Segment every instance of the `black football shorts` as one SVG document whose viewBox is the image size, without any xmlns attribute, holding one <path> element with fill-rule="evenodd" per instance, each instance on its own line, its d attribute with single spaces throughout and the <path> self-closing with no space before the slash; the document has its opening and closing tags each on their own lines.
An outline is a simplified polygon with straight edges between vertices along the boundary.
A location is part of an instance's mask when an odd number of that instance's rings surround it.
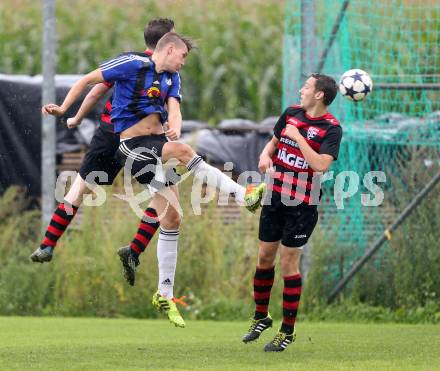
<svg viewBox="0 0 440 371">
<path fill-rule="evenodd" d="M 82 179 L 88 181 L 89 183 L 94 182 L 100 185 L 111 185 L 122 167 L 116 157 L 116 153 L 118 149 L 120 140 L 119 135 L 116 134 L 98 127 L 95 132 L 88 150 L 81 165 L 79 173 Z"/>
<path fill-rule="evenodd" d="M 259 227 L 259 240 L 265 242 L 273 242 L 280 241 L 286 247 L 298 248 L 304 246 L 310 237 L 318 221 L 318 212 L 316 206 L 312 206 L 301 204 L 297 206 L 287 206 L 282 203 L 281 198 L 278 193 L 273 192 L 270 204 L 263 206 L 261 211 Z"/>
<path fill-rule="evenodd" d="M 158 169 L 157 165 L 161 163 L 162 150 L 164 145 L 168 141 L 164 133 L 158 135 L 138 136 L 133 138 L 121 141 L 117 153 L 118 160 L 122 166 L 125 166 L 125 171 L 129 170 L 134 177 L 140 184 L 153 186 L 157 191 L 168 185 L 176 184 L 180 179 L 180 177 L 173 168 L 169 169 L 163 174 L 162 179 L 158 179 L 157 173 Z"/>
</svg>

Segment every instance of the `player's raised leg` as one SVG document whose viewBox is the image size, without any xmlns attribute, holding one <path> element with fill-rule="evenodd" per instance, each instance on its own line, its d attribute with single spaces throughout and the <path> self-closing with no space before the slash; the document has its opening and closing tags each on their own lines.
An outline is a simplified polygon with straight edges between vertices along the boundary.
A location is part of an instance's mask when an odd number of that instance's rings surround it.
<svg viewBox="0 0 440 371">
<path fill-rule="evenodd" d="M 162 160 L 165 162 L 171 159 L 176 159 L 183 163 L 194 176 L 202 181 L 206 181 L 208 185 L 216 188 L 221 191 L 229 194 L 233 194 L 239 204 L 244 204 L 249 211 L 254 212 L 258 209 L 266 187 L 264 182 L 257 187 L 251 187 L 248 190 L 234 181 L 218 169 L 206 163 L 201 156 L 197 155 L 191 147 L 185 144 L 176 142 L 168 142 L 163 146 L 162 155 Z"/>
</svg>

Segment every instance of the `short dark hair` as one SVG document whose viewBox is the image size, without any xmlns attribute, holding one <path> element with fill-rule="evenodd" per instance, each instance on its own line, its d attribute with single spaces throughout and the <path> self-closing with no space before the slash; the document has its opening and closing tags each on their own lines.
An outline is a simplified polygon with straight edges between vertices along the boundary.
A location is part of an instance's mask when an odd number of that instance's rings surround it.
<svg viewBox="0 0 440 371">
<path fill-rule="evenodd" d="M 161 38 L 157 44 L 156 49 L 159 50 L 163 48 L 166 45 L 170 43 L 176 43 L 174 44 L 183 43 L 187 47 L 188 51 L 188 53 L 191 49 L 196 48 L 194 41 L 184 36 L 178 34 L 174 32 L 168 32 Z"/>
<path fill-rule="evenodd" d="M 331 77 L 327 75 L 316 73 L 310 75 L 316 80 L 315 87 L 315 91 L 322 91 L 324 94 L 323 102 L 325 106 L 329 106 L 335 98 L 337 94 L 338 88 L 335 80 Z"/>
<path fill-rule="evenodd" d="M 155 48 L 159 40 L 167 33 L 171 31 L 174 27 L 174 21 L 170 19 L 166 18 L 157 18 L 152 20 L 145 26 L 144 31 L 144 38 L 146 46 L 153 49 Z"/>
</svg>

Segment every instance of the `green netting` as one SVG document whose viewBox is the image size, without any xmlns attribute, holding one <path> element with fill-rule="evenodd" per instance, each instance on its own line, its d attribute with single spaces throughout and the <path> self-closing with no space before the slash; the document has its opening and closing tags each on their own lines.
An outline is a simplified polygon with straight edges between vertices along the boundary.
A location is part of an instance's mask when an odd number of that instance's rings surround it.
<svg viewBox="0 0 440 371">
<path fill-rule="evenodd" d="M 385 199 L 380 207 L 364 207 L 361 202 L 362 185 L 357 194 L 344 203 L 344 210 L 337 210 L 333 198 L 333 186 L 326 186 L 321 225 L 329 237 L 346 246 L 349 252 L 345 260 L 347 264 L 360 255 L 369 244 L 383 232 L 383 227 L 393 220 L 411 198 L 440 166 L 440 41 L 440 1 L 378 0 L 351 0 L 339 24 L 339 28 L 324 64 L 322 72 L 332 76 L 338 81 L 344 71 L 354 68 L 363 69 L 370 74 L 375 85 L 373 92 L 364 102 L 352 103 L 339 95 L 329 110 L 343 123 L 344 135 L 339 158 L 332 168 L 336 175 L 342 171 L 355 171 L 362 181 L 365 174 L 370 171 L 383 171 L 388 178 L 382 187 L 385 191 Z M 298 90 L 307 75 L 317 71 L 322 53 L 327 44 L 343 4 L 344 0 L 288 0 L 286 4 L 285 19 L 283 98 L 284 107 L 299 100 Z"/>
</svg>

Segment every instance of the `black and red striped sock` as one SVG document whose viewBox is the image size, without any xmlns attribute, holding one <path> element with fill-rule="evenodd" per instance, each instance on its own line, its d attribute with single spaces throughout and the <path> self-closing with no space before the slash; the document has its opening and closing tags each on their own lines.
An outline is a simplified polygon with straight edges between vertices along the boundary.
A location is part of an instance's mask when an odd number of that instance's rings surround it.
<svg viewBox="0 0 440 371">
<path fill-rule="evenodd" d="M 160 224 L 157 218 L 157 213 L 155 209 L 151 208 L 147 208 L 144 214 L 144 216 L 139 225 L 138 230 L 133 240 L 130 245 L 132 253 L 138 256 L 143 252 L 153 237 Z"/>
<path fill-rule="evenodd" d="M 47 247 L 55 247 L 59 238 L 61 237 L 67 228 L 74 217 L 79 207 L 77 207 L 65 202 L 59 204 L 57 208 L 53 214 L 42 241 L 40 247 L 43 249 Z"/>
<path fill-rule="evenodd" d="M 283 303 L 283 320 L 281 328 L 281 331 L 290 335 L 293 331 L 297 315 L 297 312 L 300 300 L 301 293 L 302 287 L 302 279 L 301 274 L 297 274 L 292 276 L 284 276 Z"/>
<path fill-rule="evenodd" d="M 266 269 L 262 269 L 257 267 L 256 270 L 253 282 L 254 288 L 254 298 L 256 306 L 255 312 L 254 319 L 262 319 L 268 316 L 268 308 L 270 299 L 271 291 L 273 285 L 275 272 L 274 267 Z"/>
</svg>

